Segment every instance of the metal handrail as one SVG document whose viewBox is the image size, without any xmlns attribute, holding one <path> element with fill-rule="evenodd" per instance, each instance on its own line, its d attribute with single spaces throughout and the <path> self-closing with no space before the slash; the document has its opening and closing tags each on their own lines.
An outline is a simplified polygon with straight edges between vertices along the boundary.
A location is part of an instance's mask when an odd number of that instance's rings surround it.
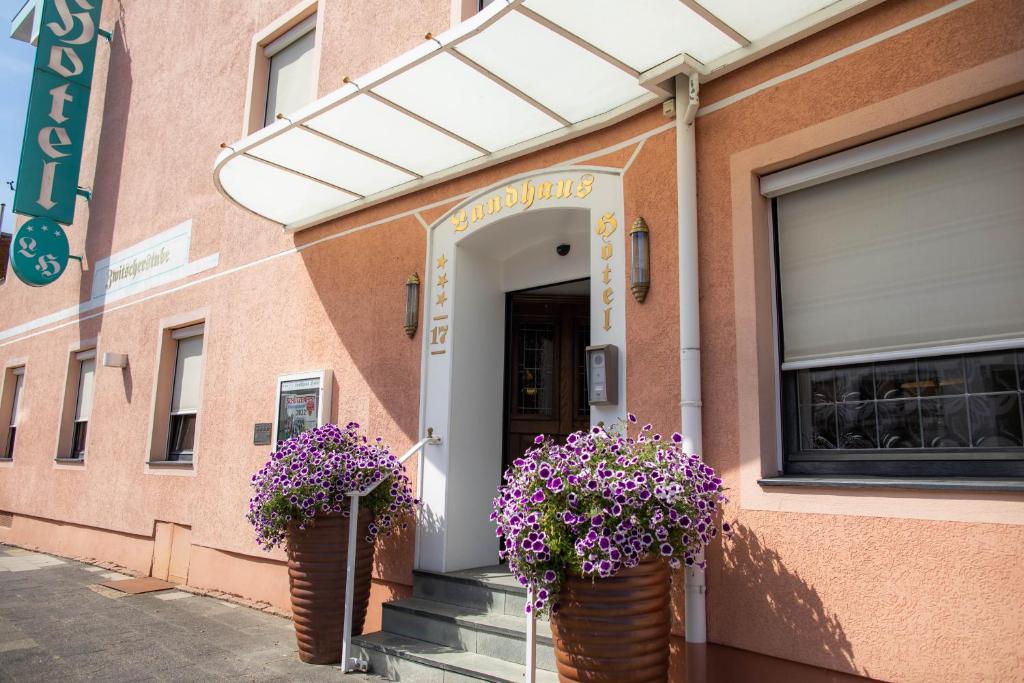
<svg viewBox="0 0 1024 683">
<path fill-rule="evenodd" d="M 344 673 L 356 671 L 363 672 L 368 671 L 368 661 L 351 657 L 351 637 L 353 614 L 355 561 L 359 503 L 359 499 L 368 495 L 390 477 L 384 477 L 363 490 L 346 492 L 349 499 L 349 521 L 346 566 L 345 597 L 343 631 L 343 641 L 341 667 Z M 399 463 L 404 463 L 413 455 L 422 450 L 425 445 L 440 445 L 441 439 L 433 435 L 433 428 L 428 428 L 427 435 L 415 444 L 399 459 Z M 418 468 L 418 480 L 417 495 L 422 497 L 423 463 Z"/>
<path fill-rule="evenodd" d="M 526 600 L 530 610 L 527 616 L 527 623 L 525 659 L 525 683 L 536 683 L 536 629 L 537 623 L 535 599 L 535 586 L 531 583 L 527 588 Z"/>
</svg>

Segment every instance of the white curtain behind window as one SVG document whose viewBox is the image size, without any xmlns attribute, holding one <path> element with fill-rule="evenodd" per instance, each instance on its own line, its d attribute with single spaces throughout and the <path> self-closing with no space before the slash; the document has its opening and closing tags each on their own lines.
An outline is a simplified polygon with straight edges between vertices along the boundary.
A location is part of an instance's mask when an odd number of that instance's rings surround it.
<svg viewBox="0 0 1024 683">
<path fill-rule="evenodd" d="M 95 359 L 80 360 L 80 377 L 75 421 L 88 421 L 90 418 L 93 393 L 95 368 Z"/>
<path fill-rule="evenodd" d="M 203 335 L 186 337 L 178 341 L 176 365 L 171 407 L 171 413 L 188 412 L 198 412 L 200 395 Z"/>
<path fill-rule="evenodd" d="M 274 122 L 278 113 L 288 114 L 300 108 L 315 99 L 315 78 L 313 61 L 315 41 L 315 23 L 316 19 L 314 15 L 265 48 L 265 53 L 270 61 L 265 126 Z"/>
<path fill-rule="evenodd" d="M 784 361 L 792 361 L 1024 336 L 1024 127 L 1020 127 L 781 196 L 777 202 Z"/>
<path fill-rule="evenodd" d="M 17 425 L 17 421 L 24 376 L 22 372 L 15 375 L 15 382 L 12 400 L 12 407 L 9 425 L 13 427 Z"/>
</svg>

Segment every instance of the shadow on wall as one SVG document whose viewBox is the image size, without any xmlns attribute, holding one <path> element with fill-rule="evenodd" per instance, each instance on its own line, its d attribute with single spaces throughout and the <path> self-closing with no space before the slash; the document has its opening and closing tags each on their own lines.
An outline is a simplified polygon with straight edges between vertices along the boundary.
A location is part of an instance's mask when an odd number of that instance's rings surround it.
<svg viewBox="0 0 1024 683">
<path fill-rule="evenodd" d="M 119 3 L 117 20 L 109 46 L 104 46 L 102 39 L 97 47 L 97 63 L 101 58 L 103 49 L 110 49 L 104 94 L 93 92 L 92 100 L 102 100 L 104 106 L 93 178 L 92 197 L 87 205 L 88 216 L 85 249 L 85 255 L 99 254 L 109 255 L 113 240 L 125 152 L 126 132 L 133 85 L 131 53 L 128 44 L 127 23 L 123 4 Z M 89 272 L 83 272 L 80 284 L 79 300 L 85 302 L 91 299 L 95 263 L 89 262 Z M 96 335 L 102 328 L 102 308 L 98 313 Z M 80 336 L 96 336 L 83 332 L 81 320 L 79 326 Z M 127 388 L 129 402 L 131 389 Z"/>
<path fill-rule="evenodd" d="M 855 672 L 868 677 L 868 672 L 859 670 L 855 662 L 853 648 L 845 633 L 838 616 L 828 610 L 813 587 L 783 564 L 779 554 L 767 547 L 749 527 L 737 524 L 731 538 L 723 541 L 724 573 L 730 575 L 730 585 L 742 593 L 745 612 L 753 622 L 770 631 L 771 642 L 786 642 L 791 652 L 801 653 L 801 658 L 837 671 Z M 730 666 L 729 658 L 709 656 L 709 673 L 726 674 L 720 668 Z M 838 678 L 822 672 L 825 677 L 808 680 L 856 680 L 846 675 L 837 674 Z M 717 676 L 711 680 L 726 680 Z"/>
<path fill-rule="evenodd" d="M 417 528 L 423 529 L 430 536 L 440 533 L 441 522 L 440 517 L 419 506 L 414 516 L 404 520 L 408 527 L 404 529 L 399 528 L 389 535 L 380 535 L 376 541 L 376 551 L 374 555 L 374 576 L 390 580 L 405 576 L 403 581 L 412 584 L 412 578 L 409 570 L 413 566 Z"/>
</svg>

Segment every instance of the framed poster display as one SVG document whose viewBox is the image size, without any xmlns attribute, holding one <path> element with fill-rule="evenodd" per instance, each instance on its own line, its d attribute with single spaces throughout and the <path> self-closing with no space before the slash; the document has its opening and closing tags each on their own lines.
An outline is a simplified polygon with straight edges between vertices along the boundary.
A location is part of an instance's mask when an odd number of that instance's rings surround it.
<svg viewBox="0 0 1024 683">
<path fill-rule="evenodd" d="M 332 397 L 331 372 L 327 370 L 316 370 L 279 376 L 277 382 L 273 444 L 294 436 L 326 423 Z"/>
</svg>

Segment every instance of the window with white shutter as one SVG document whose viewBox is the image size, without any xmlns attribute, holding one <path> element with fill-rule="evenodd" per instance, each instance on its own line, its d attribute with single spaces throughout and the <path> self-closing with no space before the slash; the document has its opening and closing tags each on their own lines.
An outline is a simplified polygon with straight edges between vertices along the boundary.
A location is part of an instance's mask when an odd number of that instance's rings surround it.
<svg viewBox="0 0 1024 683">
<path fill-rule="evenodd" d="M 773 197 L 786 472 L 797 474 L 833 474 L 1018 476 L 1024 474 L 1024 125 L 1015 125 L 936 149 L 932 147 L 912 156 Z"/>
</svg>

